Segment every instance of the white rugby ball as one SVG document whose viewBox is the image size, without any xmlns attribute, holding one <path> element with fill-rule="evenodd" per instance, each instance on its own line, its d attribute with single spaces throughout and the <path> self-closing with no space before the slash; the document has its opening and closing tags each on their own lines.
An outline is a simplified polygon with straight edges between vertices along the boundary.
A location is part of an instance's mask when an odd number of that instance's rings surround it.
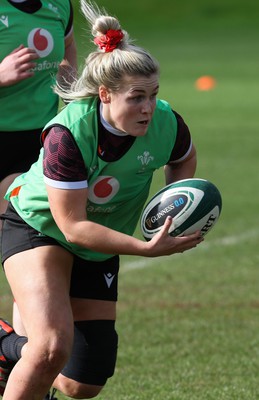
<svg viewBox="0 0 259 400">
<path fill-rule="evenodd" d="M 208 233 L 216 223 L 220 215 L 222 207 L 222 197 L 217 187 L 208 180 L 196 178 L 191 178 L 178 181 L 172 184 L 167 185 L 154 195 L 145 207 L 142 213 L 140 221 L 142 234 L 146 240 L 150 240 L 155 234 L 159 232 L 165 221 L 167 216 L 171 216 L 173 220 L 172 224 L 169 230 L 169 234 L 174 237 L 179 236 L 188 235 L 200 230 L 202 236 Z"/>
</svg>

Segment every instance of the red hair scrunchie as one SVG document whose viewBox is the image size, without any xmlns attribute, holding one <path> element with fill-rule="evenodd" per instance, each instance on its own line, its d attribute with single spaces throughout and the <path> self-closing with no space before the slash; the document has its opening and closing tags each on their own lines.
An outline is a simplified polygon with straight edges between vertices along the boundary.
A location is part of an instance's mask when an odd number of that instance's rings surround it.
<svg viewBox="0 0 259 400">
<path fill-rule="evenodd" d="M 111 52 L 117 47 L 118 43 L 120 43 L 124 36 L 123 32 L 120 30 L 111 30 L 113 29 L 106 31 L 106 34 L 99 36 L 95 37 L 94 42 L 99 48 L 105 52 Z"/>
</svg>

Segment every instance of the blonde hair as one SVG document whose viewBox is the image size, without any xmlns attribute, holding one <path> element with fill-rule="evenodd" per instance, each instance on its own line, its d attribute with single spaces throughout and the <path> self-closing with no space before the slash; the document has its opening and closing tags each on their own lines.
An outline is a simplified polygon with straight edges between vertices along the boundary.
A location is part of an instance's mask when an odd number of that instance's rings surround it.
<svg viewBox="0 0 259 400">
<path fill-rule="evenodd" d="M 135 76 L 139 75 L 148 77 L 153 74 L 159 72 L 159 66 L 157 61 L 144 49 L 133 44 L 127 32 L 121 28 L 120 24 L 117 18 L 108 15 L 105 9 L 101 9 L 94 3 L 84 0 L 80 0 L 81 4 L 81 9 L 87 21 L 91 27 L 91 32 L 94 39 L 101 37 L 106 34 L 109 30 L 121 31 L 123 36 L 113 51 L 105 52 L 99 48 L 89 54 L 85 61 L 85 65 L 81 75 L 78 79 L 74 81 L 69 89 L 63 88 L 57 84 L 54 89 L 56 93 L 66 101 L 70 101 L 98 95 L 100 86 L 104 86 L 111 91 L 115 92 L 119 90 L 123 83 L 124 76 Z"/>
</svg>

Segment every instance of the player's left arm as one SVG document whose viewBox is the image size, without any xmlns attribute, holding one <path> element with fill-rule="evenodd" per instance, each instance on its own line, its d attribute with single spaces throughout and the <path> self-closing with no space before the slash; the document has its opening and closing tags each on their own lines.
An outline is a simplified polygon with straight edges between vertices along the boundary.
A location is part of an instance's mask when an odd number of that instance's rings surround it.
<svg viewBox="0 0 259 400">
<path fill-rule="evenodd" d="M 66 29 L 64 35 L 65 47 L 65 51 L 64 58 L 60 64 L 57 76 L 57 81 L 60 86 L 69 88 L 71 83 L 74 81 L 77 75 L 77 51 L 76 44 L 73 27 L 73 22 L 74 16 L 73 7 L 71 1 L 69 0 L 70 9 L 70 13 Z"/>
<path fill-rule="evenodd" d="M 168 164 L 164 167 L 166 184 L 169 184 L 182 179 L 192 178 L 194 176 L 196 169 L 197 162 L 196 151 L 195 147 L 192 143 L 191 148 L 191 149 L 187 157 L 180 161 L 176 163 L 177 162 L 172 162 Z"/>
<path fill-rule="evenodd" d="M 196 150 L 194 145 L 192 141 L 191 135 L 189 129 L 187 125 L 181 116 L 175 111 L 173 111 L 177 120 L 177 134 L 175 143 L 171 153 L 170 159 L 165 167 L 165 173 L 166 185 L 182 179 L 192 178 L 194 175 L 196 170 L 197 160 Z"/>
<path fill-rule="evenodd" d="M 63 87 L 71 84 L 76 77 L 77 73 L 77 50 L 73 30 L 67 38 L 66 36 L 65 43 L 65 53 L 64 58 L 60 64 L 57 76 L 57 80 L 59 84 Z"/>
</svg>

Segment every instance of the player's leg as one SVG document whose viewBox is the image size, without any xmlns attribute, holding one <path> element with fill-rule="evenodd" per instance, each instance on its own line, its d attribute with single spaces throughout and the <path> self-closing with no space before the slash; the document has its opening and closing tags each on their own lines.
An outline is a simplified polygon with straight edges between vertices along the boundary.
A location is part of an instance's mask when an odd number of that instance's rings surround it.
<svg viewBox="0 0 259 400">
<path fill-rule="evenodd" d="M 117 347 L 117 335 L 115 331 L 114 323 L 116 315 L 117 285 L 119 261 L 117 256 L 108 261 L 103 263 L 85 263 L 84 260 L 73 266 L 70 293 L 72 297 L 72 306 L 75 318 L 79 323 L 76 336 L 79 337 L 74 346 L 71 358 L 62 372 L 56 380 L 56 386 L 67 394 L 77 398 L 87 398 L 92 397 L 99 393 L 106 381 L 113 373 L 115 366 Z M 22 227 L 18 242 L 20 246 L 22 240 L 24 247 L 28 246 L 28 240 L 24 240 L 24 236 L 29 236 L 24 234 Z M 21 225 L 21 221 L 14 222 L 15 215 L 10 210 L 13 223 Z M 103 340 L 103 332 L 106 332 L 107 341 Z M 79 363 L 77 358 L 78 354 L 84 355 L 82 356 Z M 34 240 L 35 242 L 35 232 L 30 232 Z M 6 234 L 4 239 L 8 241 L 10 235 Z M 7 242 L 4 248 L 11 249 Z M 98 299 L 87 299 L 84 297 L 93 297 Z M 40 239 L 40 241 L 45 240 L 49 241 L 50 238 Z M 95 322 L 89 324 L 89 320 Z M 91 356 L 89 357 L 89 347 Z"/>
<path fill-rule="evenodd" d="M 12 323 L 14 331 L 19 335 L 27 337 L 27 335 L 24 328 L 18 308 L 17 304 L 14 300 L 13 305 L 13 323 Z M 56 395 L 55 397 L 56 389 L 52 388 L 44 398 L 43 400 L 57 400 L 57 399 Z M 9 372 L 10 371 L 6 370 L 6 375 L 3 375 L 2 378 L 3 382 L 2 383 L 3 384 L 2 391 L 2 395 L 3 395 L 7 380 L 8 380 Z M 1 380 L 1 366 L 0 368 L 0 382 Z M 0 383 L 0 393 L 1 395 L 1 381 Z"/>
<path fill-rule="evenodd" d="M 23 346 L 21 358 L 15 365 L 9 377 L 5 392 L 6 397 L 14 400 L 32 398 L 42 400 L 51 386 L 53 381 L 68 359 L 71 350 L 73 337 L 73 319 L 69 296 L 69 289 L 72 261 L 72 257 L 66 250 L 59 246 L 43 246 L 16 254 L 8 258 L 4 263 L 5 272 L 17 303 L 28 338 L 28 343 Z"/>
<path fill-rule="evenodd" d="M 22 336 L 26 336 L 26 334 L 23 323 L 22 322 L 20 314 L 18 308 L 17 304 L 14 300 L 13 305 L 13 320 L 12 324 L 14 329 L 16 333 Z"/>
<path fill-rule="evenodd" d="M 89 262 L 75 258 L 72 272 L 70 294 L 73 313 L 75 321 L 74 340 L 71 356 L 69 360 L 55 381 L 54 386 L 70 397 L 79 398 L 90 398 L 96 396 L 100 391 L 114 372 L 116 361 L 118 342 L 118 337 L 115 328 L 118 281 L 119 261 L 119 257 L 114 257 L 104 262 Z"/>
<path fill-rule="evenodd" d="M 109 378 L 113 375 L 115 367 L 117 354 L 118 338 L 115 328 L 115 321 L 105 319 L 108 315 L 103 315 L 100 320 L 84 320 L 75 322 L 73 349 L 69 360 L 66 365 L 56 379 L 53 385 L 66 395 L 73 398 L 91 398 L 98 395 Z M 106 308 L 99 304 L 91 308 L 98 309 L 99 315 L 104 314 L 100 311 Z M 85 304 L 87 308 L 89 305 L 86 299 Z"/>
</svg>

